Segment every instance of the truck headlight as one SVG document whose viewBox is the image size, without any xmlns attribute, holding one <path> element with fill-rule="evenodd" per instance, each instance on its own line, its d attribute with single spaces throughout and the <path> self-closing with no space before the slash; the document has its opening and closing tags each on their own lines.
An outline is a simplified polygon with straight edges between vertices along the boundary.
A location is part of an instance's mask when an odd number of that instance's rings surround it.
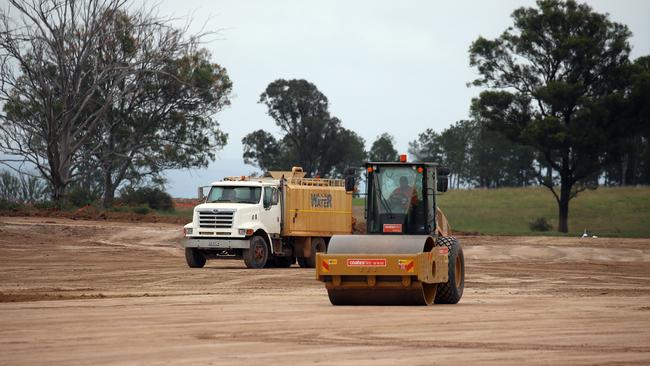
<svg viewBox="0 0 650 366">
<path fill-rule="evenodd" d="M 246 235 L 248 236 L 253 235 L 254 232 L 253 229 L 238 229 L 238 234 L 241 235 Z"/>
<path fill-rule="evenodd" d="M 184 228 L 184 233 L 187 237 L 187 235 L 192 235 L 193 231 L 193 229 L 191 228 Z"/>
</svg>

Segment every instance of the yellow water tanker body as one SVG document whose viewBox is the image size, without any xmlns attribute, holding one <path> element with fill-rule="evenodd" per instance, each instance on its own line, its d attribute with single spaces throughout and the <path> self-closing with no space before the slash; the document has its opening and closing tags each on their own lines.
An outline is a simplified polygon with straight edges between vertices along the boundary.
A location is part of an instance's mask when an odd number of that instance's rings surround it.
<svg viewBox="0 0 650 366">
<path fill-rule="evenodd" d="M 324 283 L 331 303 L 335 305 L 430 305 L 434 303 L 454 304 L 460 301 L 464 288 L 464 257 L 462 248 L 456 238 L 449 236 L 450 228 L 445 216 L 436 206 L 436 195 L 447 190 L 449 170 L 435 164 L 417 162 L 407 163 L 404 156 L 401 161 L 393 163 L 373 162 L 366 164 L 366 205 L 367 235 L 335 235 L 331 239 L 326 253 L 318 253 L 316 260 L 316 278 Z M 354 185 L 354 177 L 346 178 L 348 189 Z"/>
<path fill-rule="evenodd" d="M 306 237 L 315 236 L 330 237 L 336 234 L 350 234 L 352 229 L 352 195 L 346 192 L 341 179 L 317 179 L 293 178 L 287 179 L 284 186 L 285 198 L 283 236 L 299 236 Z"/>
</svg>

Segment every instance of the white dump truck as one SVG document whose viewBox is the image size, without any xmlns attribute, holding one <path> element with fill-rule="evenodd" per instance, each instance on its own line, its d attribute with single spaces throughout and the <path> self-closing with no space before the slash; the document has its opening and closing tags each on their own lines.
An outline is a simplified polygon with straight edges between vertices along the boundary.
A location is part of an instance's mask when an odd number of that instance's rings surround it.
<svg viewBox="0 0 650 366">
<path fill-rule="evenodd" d="M 289 267 L 297 261 L 301 267 L 315 267 L 315 252 L 325 252 L 330 239 L 334 234 L 351 234 L 352 227 L 352 188 L 346 192 L 346 180 L 334 179 L 304 178 L 305 174 L 300 167 L 294 167 L 290 172 L 270 172 L 270 177 L 259 178 L 245 177 L 228 177 L 220 181 L 212 183 L 204 203 L 197 205 L 193 212 L 193 221 L 184 227 L 184 244 L 187 263 L 191 268 L 202 268 L 208 259 L 243 259 L 248 268 L 279 267 Z"/>
</svg>

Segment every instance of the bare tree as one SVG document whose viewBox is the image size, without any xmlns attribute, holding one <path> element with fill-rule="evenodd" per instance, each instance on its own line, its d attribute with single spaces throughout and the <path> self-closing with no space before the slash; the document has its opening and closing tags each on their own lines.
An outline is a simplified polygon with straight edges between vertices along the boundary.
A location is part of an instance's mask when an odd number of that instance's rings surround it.
<svg viewBox="0 0 650 366">
<path fill-rule="evenodd" d="M 186 28 L 174 28 L 168 20 L 152 22 L 147 19 L 138 19 L 126 13 L 117 14 L 114 24 L 117 32 L 122 37 L 109 44 L 103 44 L 101 52 L 112 56 L 122 63 L 132 65 L 135 69 L 133 74 L 127 78 L 114 81 L 115 85 L 126 92 L 123 98 L 114 100 L 98 133 L 91 140 L 92 159 L 96 161 L 102 176 L 104 206 L 110 206 L 116 190 L 124 180 L 136 181 L 148 176 L 156 177 L 165 169 L 205 166 L 215 157 L 215 153 L 226 143 L 227 135 L 220 130 L 214 115 L 229 104 L 232 84 L 224 68 L 210 61 L 211 55 L 199 46 L 205 33 L 189 34 Z M 108 98 L 102 93 L 111 93 L 113 85 L 106 85 L 96 98 Z M 144 28 L 138 24 L 148 24 Z"/>
<path fill-rule="evenodd" d="M 1 161 L 15 168 L 16 163 L 34 165 L 52 186 L 52 199 L 59 202 L 63 199 L 66 187 L 79 173 L 78 165 L 82 157 L 81 151 L 102 122 L 109 107 L 129 90 L 119 87 L 121 81 L 132 75 L 133 67 L 110 55 L 97 52 L 100 46 L 112 42 L 120 36 L 111 25 L 120 9 L 125 6 L 125 0 L 9 0 L 10 8 L 0 11 L 0 100 L 4 110 L 0 115 L 0 151 L 13 157 Z M 96 97 L 99 90 L 103 90 L 103 98 Z M 106 90 L 106 85 L 113 86 Z"/>
</svg>

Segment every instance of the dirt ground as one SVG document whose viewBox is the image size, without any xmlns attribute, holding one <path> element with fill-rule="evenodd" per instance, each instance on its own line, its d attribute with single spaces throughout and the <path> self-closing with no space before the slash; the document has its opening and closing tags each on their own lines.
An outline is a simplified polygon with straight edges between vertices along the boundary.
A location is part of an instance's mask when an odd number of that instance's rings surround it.
<svg viewBox="0 0 650 366">
<path fill-rule="evenodd" d="M 466 289 L 460 304 L 423 307 L 332 307 L 323 286 L 314 279 L 314 271 L 299 268 L 247 270 L 240 261 L 210 261 L 204 269 L 188 269 L 178 244 L 182 226 L 169 224 L 87 221 L 51 218 L 0 217 L 0 365 L 42 364 L 91 365 L 104 364 L 234 364 L 275 365 L 298 364 L 341 365 L 522 364 L 650 364 L 650 239 L 582 239 L 574 238 L 461 236 L 466 256 Z"/>
</svg>

